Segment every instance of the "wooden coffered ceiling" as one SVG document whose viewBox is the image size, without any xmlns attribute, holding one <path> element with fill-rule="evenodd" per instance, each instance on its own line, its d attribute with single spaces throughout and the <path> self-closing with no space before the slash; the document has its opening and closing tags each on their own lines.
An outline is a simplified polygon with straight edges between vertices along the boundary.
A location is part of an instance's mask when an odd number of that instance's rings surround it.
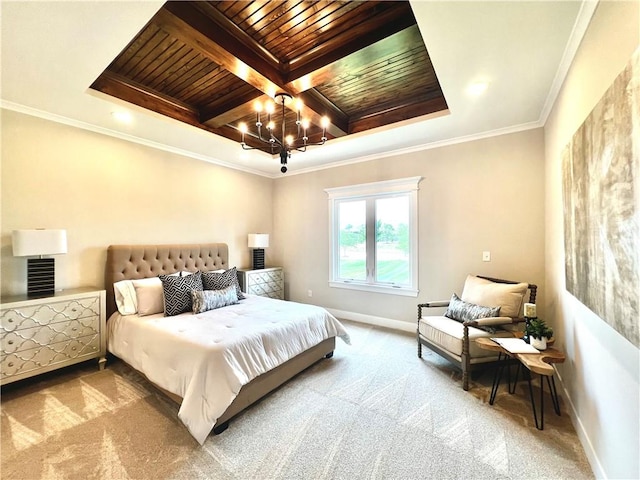
<svg viewBox="0 0 640 480">
<path fill-rule="evenodd" d="M 254 102 L 284 92 L 301 99 L 305 106 L 302 114 L 311 119 L 310 141 L 318 141 L 320 136 L 320 118 L 325 115 L 332 119 L 328 138 L 334 138 L 445 110 L 447 105 L 409 3 L 405 1 L 316 1 L 300 0 L 280 1 L 257 0 L 249 1 L 167 2 L 91 86 L 93 89 L 239 142 L 238 123 L 255 124 Z M 249 145 L 261 146 L 249 136 L 246 140 Z"/>
</svg>

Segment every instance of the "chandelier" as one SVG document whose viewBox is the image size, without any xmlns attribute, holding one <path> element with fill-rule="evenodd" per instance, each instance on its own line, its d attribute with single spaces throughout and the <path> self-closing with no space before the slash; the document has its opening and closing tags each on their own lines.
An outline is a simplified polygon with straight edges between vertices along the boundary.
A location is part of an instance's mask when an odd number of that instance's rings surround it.
<svg viewBox="0 0 640 480">
<path fill-rule="evenodd" d="M 330 120 L 326 116 L 321 118 L 322 134 L 320 142 L 309 142 L 308 132 L 310 125 L 310 120 L 300 117 L 303 106 L 301 101 L 295 100 L 287 93 L 279 93 L 274 96 L 274 101 L 269 101 L 264 105 L 260 102 L 255 102 L 256 120 L 255 125 L 257 129 L 257 135 L 248 133 L 247 123 L 240 123 L 238 127 L 242 135 L 241 145 L 244 150 L 261 149 L 265 146 L 254 147 L 248 146 L 245 142 L 245 133 L 250 135 L 266 145 L 270 146 L 271 154 L 279 153 L 282 173 L 287 173 L 287 164 L 293 150 L 304 152 L 308 146 L 322 145 L 327 141 L 326 132 Z M 286 126 L 286 105 L 293 101 L 295 101 L 296 120 L 294 125 Z M 261 115 L 264 109 L 266 113 L 266 132 L 263 137 L 263 124 Z M 280 106 L 279 126 L 276 122 L 276 106 Z"/>
</svg>

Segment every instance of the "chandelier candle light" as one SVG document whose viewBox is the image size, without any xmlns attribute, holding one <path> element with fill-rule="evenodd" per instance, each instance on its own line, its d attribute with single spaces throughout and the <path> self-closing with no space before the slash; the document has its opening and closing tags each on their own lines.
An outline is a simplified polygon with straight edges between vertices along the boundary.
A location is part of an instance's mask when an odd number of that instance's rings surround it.
<svg viewBox="0 0 640 480">
<path fill-rule="evenodd" d="M 326 131 L 331 121 L 325 116 L 321 118 L 322 133 L 321 142 L 311 143 L 307 134 L 310 126 L 310 120 L 301 117 L 301 112 L 304 106 L 300 99 L 294 99 L 288 93 L 279 93 L 274 96 L 274 101 L 269 101 L 264 105 L 259 101 L 255 103 L 257 135 L 250 134 L 252 136 L 269 146 L 272 154 L 279 150 L 281 169 L 282 174 L 287 172 L 287 163 L 291 156 L 291 151 L 296 150 L 302 152 L 306 151 L 307 146 L 323 145 L 327 141 Z M 295 102 L 296 117 L 295 126 L 286 129 L 286 105 Z M 241 145 L 244 150 L 260 149 L 262 147 L 250 147 L 245 142 L 245 134 L 249 134 L 248 128 L 246 123 L 240 123 L 238 127 L 242 135 Z M 278 136 L 276 125 L 272 117 L 276 117 L 275 111 L 276 103 L 281 106 L 280 113 L 280 136 Z M 266 124 L 267 134 L 263 138 L 262 125 L 262 113 L 264 109 L 267 115 Z M 296 132 L 296 137 L 291 132 L 292 130 Z"/>
</svg>

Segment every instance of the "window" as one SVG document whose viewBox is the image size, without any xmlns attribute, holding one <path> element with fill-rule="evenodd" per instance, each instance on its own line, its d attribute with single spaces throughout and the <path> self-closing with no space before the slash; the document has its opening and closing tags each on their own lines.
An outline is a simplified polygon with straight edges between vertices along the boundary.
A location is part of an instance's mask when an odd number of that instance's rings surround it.
<svg viewBox="0 0 640 480">
<path fill-rule="evenodd" d="M 331 255 L 330 286 L 334 287 L 410 296 L 418 296 L 417 250 L 417 193 L 420 176 L 404 179 L 328 189 L 330 216 L 330 251 Z"/>
</svg>

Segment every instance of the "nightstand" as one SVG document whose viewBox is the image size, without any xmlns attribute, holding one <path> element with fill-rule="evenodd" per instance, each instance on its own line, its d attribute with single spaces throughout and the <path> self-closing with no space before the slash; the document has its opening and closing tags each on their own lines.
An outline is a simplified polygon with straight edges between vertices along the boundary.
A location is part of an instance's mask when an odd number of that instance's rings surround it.
<svg viewBox="0 0 640 480">
<path fill-rule="evenodd" d="M 284 275 L 282 267 L 269 267 L 267 268 L 254 270 L 248 269 L 243 269 L 237 271 L 239 281 L 242 292 L 250 294 L 279 299 L 284 299 Z"/>
<path fill-rule="evenodd" d="M 94 358 L 99 358 L 99 367 L 103 370 L 106 360 L 106 324 L 105 291 L 92 288 L 77 288 L 56 292 L 53 296 L 30 298 L 25 295 L 2 297 L 0 308 L 0 381 L 2 385 Z"/>
</svg>

